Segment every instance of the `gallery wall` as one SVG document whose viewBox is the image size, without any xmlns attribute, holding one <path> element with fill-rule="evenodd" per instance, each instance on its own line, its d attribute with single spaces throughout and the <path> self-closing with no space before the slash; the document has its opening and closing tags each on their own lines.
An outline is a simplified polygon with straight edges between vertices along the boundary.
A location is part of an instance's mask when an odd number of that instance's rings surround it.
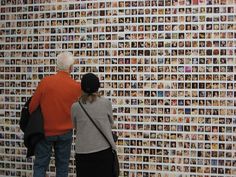
<svg viewBox="0 0 236 177">
<path fill-rule="evenodd" d="M 121 167 L 121 176 L 138 177 L 231 177 L 236 176 L 236 102 L 235 98 L 236 78 L 236 0 L 132 0 L 128 1 L 100 0 L 1 0 L 0 11 L 0 145 L 0 176 L 32 177 L 33 158 L 26 159 L 26 150 L 23 143 L 23 134 L 19 128 L 20 111 L 24 103 L 33 93 L 41 78 L 56 73 L 56 56 L 62 51 L 71 51 L 75 57 L 76 61 L 72 75 L 74 79 L 79 81 L 82 75 L 87 72 L 93 72 L 98 75 L 101 81 L 100 93 L 111 100 L 113 104 L 113 110 L 116 127 L 114 131 L 120 135 L 117 144 Z M 74 144 L 70 162 L 69 177 L 75 177 Z M 56 176 L 53 157 L 48 172 L 48 177 Z"/>
</svg>

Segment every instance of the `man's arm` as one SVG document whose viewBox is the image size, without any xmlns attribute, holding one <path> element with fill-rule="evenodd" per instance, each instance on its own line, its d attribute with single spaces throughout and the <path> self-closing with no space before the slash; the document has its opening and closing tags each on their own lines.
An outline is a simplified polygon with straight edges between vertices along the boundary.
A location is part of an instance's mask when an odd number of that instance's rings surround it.
<svg viewBox="0 0 236 177">
<path fill-rule="evenodd" d="M 42 94 L 43 88 L 42 90 L 43 86 L 42 82 L 40 82 L 33 95 L 29 105 L 29 110 L 31 114 L 35 109 L 36 111 L 36 108 L 40 105 L 40 101 Z"/>
</svg>

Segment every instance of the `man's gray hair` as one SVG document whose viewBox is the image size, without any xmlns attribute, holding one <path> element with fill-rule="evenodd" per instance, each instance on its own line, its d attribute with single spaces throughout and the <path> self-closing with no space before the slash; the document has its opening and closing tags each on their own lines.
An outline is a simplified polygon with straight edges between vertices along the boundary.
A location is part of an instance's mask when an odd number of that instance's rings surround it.
<svg viewBox="0 0 236 177">
<path fill-rule="evenodd" d="M 67 70 L 69 69 L 72 64 L 73 66 L 74 60 L 74 58 L 72 53 L 70 52 L 64 52 L 60 53 L 57 57 L 57 69 L 60 70 Z"/>
</svg>

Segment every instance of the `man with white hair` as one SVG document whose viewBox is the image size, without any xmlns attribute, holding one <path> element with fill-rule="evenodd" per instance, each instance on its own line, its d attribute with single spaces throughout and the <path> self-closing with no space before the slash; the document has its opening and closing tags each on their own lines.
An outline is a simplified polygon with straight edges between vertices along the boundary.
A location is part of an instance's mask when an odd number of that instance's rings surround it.
<svg viewBox="0 0 236 177">
<path fill-rule="evenodd" d="M 73 55 L 69 52 L 62 52 L 57 57 L 57 74 L 43 78 L 39 84 L 30 102 L 29 109 L 31 114 L 40 105 L 43 116 L 45 137 L 45 138 L 37 143 L 35 150 L 34 173 L 33 177 L 45 177 L 49 165 L 52 152 L 52 148 L 54 148 L 55 158 L 56 173 L 56 177 L 68 177 L 68 169 L 71 150 L 72 138 L 72 125 L 71 116 L 70 112 L 72 104 L 80 97 L 81 93 L 81 89 L 80 84 L 75 81 L 70 77 L 70 73 L 72 70 L 74 59 Z"/>
</svg>

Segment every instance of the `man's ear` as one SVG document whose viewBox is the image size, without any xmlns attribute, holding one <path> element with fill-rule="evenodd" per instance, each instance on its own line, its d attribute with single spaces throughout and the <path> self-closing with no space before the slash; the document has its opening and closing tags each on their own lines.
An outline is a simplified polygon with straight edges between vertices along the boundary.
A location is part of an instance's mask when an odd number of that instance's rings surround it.
<svg viewBox="0 0 236 177">
<path fill-rule="evenodd" d="M 73 65 L 70 65 L 69 69 L 69 73 L 71 73 L 73 70 Z"/>
</svg>

